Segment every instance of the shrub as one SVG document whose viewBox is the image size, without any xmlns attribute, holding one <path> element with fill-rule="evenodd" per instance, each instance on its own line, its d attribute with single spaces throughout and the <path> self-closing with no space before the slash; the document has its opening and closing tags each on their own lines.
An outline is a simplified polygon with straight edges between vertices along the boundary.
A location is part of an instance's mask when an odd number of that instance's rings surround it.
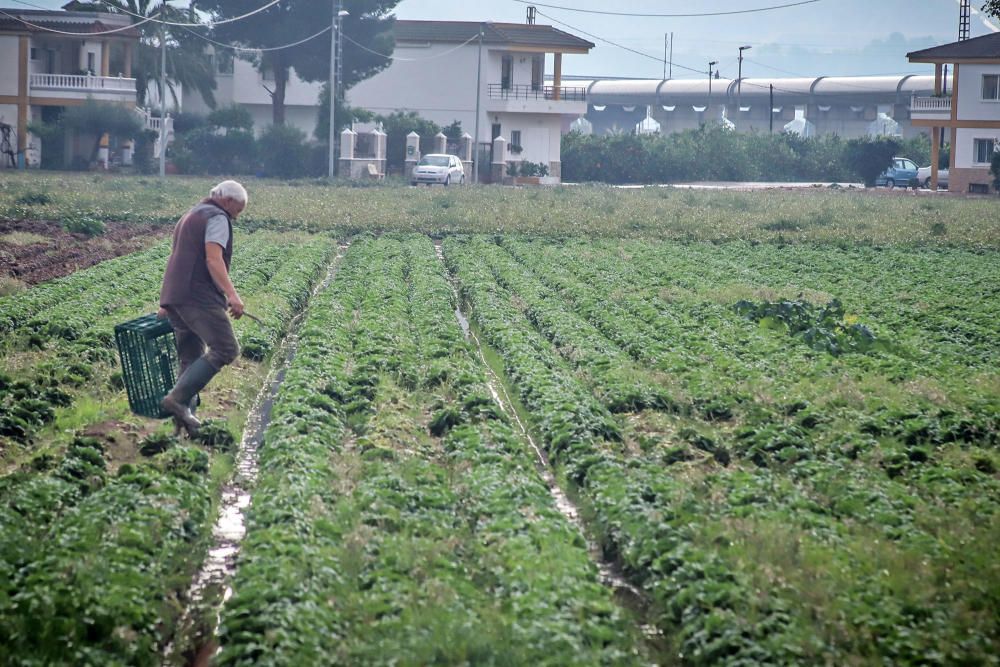
<svg viewBox="0 0 1000 667">
<path fill-rule="evenodd" d="M 250 131 L 253 129 L 254 123 L 251 113 L 244 107 L 235 104 L 217 109 L 209 113 L 206 120 L 208 125 L 229 130 L 241 130 Z"/>
<path fill-rule="evenodd" d="M 1000 151 L 994 151 L 991 162 L 991 173 L 994 179 L 993 184 L 994 189 L 1000 192 Z"/>
<path fill-rule="evenodd" d="M 892 158 L 899 152 L 899 142 L 888 138 L 880 137 L 875 139 L 865 138 L 848 140 L 845 156 L 847 162 L 862 179 L 867 187 L 873 187 L 879 174 L 892 164 Z"/>
<path fill-rule="evenodd" d="M 91 237 L 99 235 L 104 233 L 105 229 L 104 223 L 99 219 L 86 215 L 77 215 L 63 220 L 62 226 L 66 232 L 73 233 L 78 233 Z"/>
<path fill-rule="evenodd" d="M 252 132 L 245 130 L 228 130 L 223 135 L 218 128 L 206 126 L 191 131 L 184 135 L 178 136 L 172 148 L 173 160 L 181 172 L 192 174 L 226 174 L 253 173 L 256 169 L 257 146 Z"/>
<path fill-rule="evenodd" d="M 259 140 L 260 155 L 264 174 L 268 176 L 282 178 L 294 178 L 306 175 L 306 171 L 309 164 L 310 150 L 305 142 L 306 136 L 301 130 L 292 126 L 284 125 L 271 125 L 266 128 Z"/>
</svg>

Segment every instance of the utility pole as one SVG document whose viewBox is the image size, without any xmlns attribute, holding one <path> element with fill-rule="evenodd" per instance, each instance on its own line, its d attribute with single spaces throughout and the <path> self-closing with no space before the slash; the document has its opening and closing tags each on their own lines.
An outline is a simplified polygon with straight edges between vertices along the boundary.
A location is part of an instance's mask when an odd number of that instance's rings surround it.
<svg viewBox="0 0 1000 667">
<path fill-rule="evenodd" d="M 335 117 L 337 82 L 338 25 L 342 8 L 342 0 L 333 0 L 333 8 L 331 20 L 331 40 L 329 92 L 330 100 L 329 113 L 328 178 L 332 180 L 335 175 L 336 160 L 335 155 L 335 140 L 336 136 Z"/>
<path fill-rule="evenodd" d="M 672 67 L 674 39 L 674 34 L 672 31 L 670 34 L 670 44 L 669 67 L 669 78 L 672 79 Z"/>
<path fill-rule="evenodd" d="M 166 48 L 165 25 L 162 21 L 166 21 L 165 11 L 167 8 L 167 0 L 163 0 L 161 7 L 160 14 L 161 69 L 160 76 L 160 104 L 159 155 L 159 174 L 160 178 L 165 178 L 166 127 L 166 104 L 165 100 L 166 96 Z"/>
<path fill-rule="evenodd" d="M 769 100 L 770 98 L 769 107 L 769 133 L 773 133 L 774 107 L 774 88 L 773 84 L 770 85 Z"/>
<path fill-rule="evenodd" d="M 666 32 L 664 35 L 664 47 L 663 70 L 663 79 L 666 79 L 667 73 L 667 67 L 668 45 L 668 35 Z"/>
<path fill-rule="evenodd" d="M 737 118 L 738 120 L 742 105 L 741 99 L 742 79 L 742 72 L 743 52 L 752 48 L 753 47 L 749 45 L 748 45 L 738 47 L 739 54 L 738 61 L 738 77 L 737 82 L 738 88 L 737 93 L 738 97 L 737 114 Z"/>
<path fill-rule="evenodd" d="M 479 26 L 478 45 L 477 70 L 476 99 L 475 134 L 473 142 L 473 183 L 478 183 L 479 167 L 480 141 L 479 134 L 480 130 L 481 78 L 482 51 L 484 32 L 484 27 L 481 22 Z"/>
</svg>

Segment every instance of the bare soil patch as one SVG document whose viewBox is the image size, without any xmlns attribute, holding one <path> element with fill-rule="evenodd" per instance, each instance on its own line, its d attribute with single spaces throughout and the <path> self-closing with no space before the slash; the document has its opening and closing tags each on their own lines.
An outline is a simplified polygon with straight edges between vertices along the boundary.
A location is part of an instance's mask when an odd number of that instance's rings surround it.
<svg viewBox="0 0 1000 667">
<path fill-rule="evenodd" d="M 170 232 L 170 226 L 113 222 L 106 223 L 104 233 L 94 237 L 66 232 L 58 222 L 43 220 L 0 221 L 0 277 L 14 278 L 30 286 L 66 275 L 109 259 L 134 252 L 147 247 Z"/>
</svg>

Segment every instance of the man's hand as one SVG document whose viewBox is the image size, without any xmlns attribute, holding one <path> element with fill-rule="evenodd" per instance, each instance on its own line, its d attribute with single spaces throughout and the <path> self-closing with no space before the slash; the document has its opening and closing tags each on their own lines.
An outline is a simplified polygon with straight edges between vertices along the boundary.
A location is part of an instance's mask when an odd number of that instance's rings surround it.
<svg viewBox="0 0 1000 667">
<path fill-rule="evenodd" d="M 238 294 L 234 292 L 228 299 L 228 306 L 231 314 L 234 319 L 240 319 L 244 313 L 244 304 Z"/>
<path fill-rule="evenodd" d="M 161 320 L 166 319 L 167 319 L 168 315 L 166 309 L 162 307 L 160 307 L 157 312 L 156 314 L 156 318 Z"/>
</svg>

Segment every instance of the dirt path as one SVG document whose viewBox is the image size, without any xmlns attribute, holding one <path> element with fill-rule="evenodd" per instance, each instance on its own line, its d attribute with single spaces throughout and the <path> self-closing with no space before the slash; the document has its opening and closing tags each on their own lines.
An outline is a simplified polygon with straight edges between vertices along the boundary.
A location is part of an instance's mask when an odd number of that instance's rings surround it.
<svg viewBox="0 0 1000 667">
<path fill-rule="evenodd" d="M 143 249 L 171 232 L 170 226 L 113 222 L 105 223 L 105 233 L 94 237 L 66 232 L 58 222 L 43 220 L 0 221 L 0 277 L 11 277 L 30 285 L 61 277 L 103 261 Z"/>
</svg>

